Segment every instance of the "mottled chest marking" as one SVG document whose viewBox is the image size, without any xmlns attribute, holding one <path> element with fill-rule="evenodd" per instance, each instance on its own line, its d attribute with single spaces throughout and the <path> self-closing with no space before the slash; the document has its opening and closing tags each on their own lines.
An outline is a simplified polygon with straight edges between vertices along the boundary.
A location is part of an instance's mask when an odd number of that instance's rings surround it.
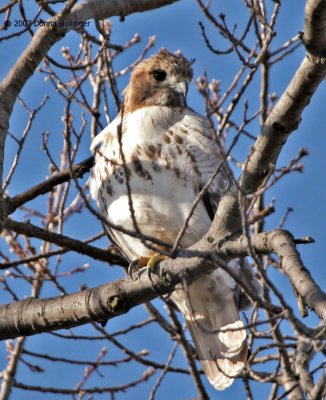
<svg viewBox="0 0 326 400">
<path fill-rule="evenodd" d="M 137 154 L 134 153 L 132 156 L 132 160 L 133 168 L 136 173 L 136 174 L 140 176 L 146 180 L 152 180 L 152 177 L 148 171 L 144 168 L 142 163 L 138 157 Z"/>
<path fill-rule="evenodd" d="M 169 129 L 167 133 L 168 135 L 169 136 L 165 135 L 164 137 L 164 141 L 167 143 L 175 143 L 180 145 L 184 143 L 184 141 L 182 137 L 171 129 Z M 180 129 L 180 132 L 187 135 L 187 133 L 188 133 L 186 129 Z"/>
<path fill-rule="evenodd" d="M 114 194 L 115 193 L 112 186 L 111 181 L 112 180 L 108 179 L 106 180 L 105 189 L 108 195 L 112 197 Z"/>
<path fill-rule="evenodd" d="M 145 152 L 149 159 L 153 160 L 157 160 L 158 156 L 156 147 L 152 144 L 145 146 Z"/>
<path fill-rule="evenodd" d="M 182 137 L 177 134 L 175 134 L 174 137 L 175 142 L 178 144 L 183 144 L 183 140 Z"/>
<path fill-rule="evenodd" d="M 202 180 L 210 171 L 210 160 L 206 157 L 208 153 L 206 140 L 207 134 L 203 133 L 196 116 L 184 117 L 179 122 L 177 110 L 167 110 L 163 108 L 153 110 L 152 115 L 148 111 L 143 110 L 131 115 L 125 123 L 125 128 L 130 125 L 123 133 L 123 151 L 126 161 L 125 168 L 122 164 L 117 136 L 112 133 L 108 138 L 104 138 L 103 145 L 98 151 L 97 157 L 101 161 L 97 170 L 99 182 L 98 191 L 98 198 L 101 208 L 105 209 L 113 199 L 119 198 L 120 194 L 125 194 L 125 189 L 127 184 L 126 173 L 133 193 L 144 192 L 152 193 L 154 185 L 156 185 L 157 193 L 161 193 L 160 178 L 171 193 L 183 187 L 189 187 L 195 192 L 200 189 Z M 167 113 L 172 113 L 171 122 L 167 123 Z"/>
<path fill-rule="evenodd" d="M 109 180 L 109 176 L 114 177 L 116 181 L 120 184 L 124 184 L 125 180 L 126 173 L 129 178 L 131 174 L 130 168 L 126 165 L 125 167 L 119 163 L 118 164 L 117 160 L 109 159 L 110 160 L 106 160 L 106 162 L 104 166 L 105 176 L 106 174 L 105 178 Z"/>
<path fill-rule="evenodd" d="M 115 166 L 114 171 L 114 177 L 119 184 L 123 184 L 125 180 L 124 172 L 122 168 L 123 167 L 116 168 Z"/>
<path fill-rule="evenodd" d="M 158 145 L 157 143 L 157 153 L 159 159 L 161 157 L 162 145 L 160 142 Z"/>
<path fill-rule="evenodd" d="M 187 149 L 185 150 L 187 155 L 191 161 L 192 165 L 192 167 L 194 171 L 197 175 L 200 175 L 200 172 L 197 166 L 196 159 L 192 152 L 189 150 Z"/>
<path fill-rule="evenodd" d="M 164 134 L 163 139 L 163 140 L 165 143 L 170 144 L 171 142 L 171 141 L 170 137 L 166 134 Z"/>
</svg>

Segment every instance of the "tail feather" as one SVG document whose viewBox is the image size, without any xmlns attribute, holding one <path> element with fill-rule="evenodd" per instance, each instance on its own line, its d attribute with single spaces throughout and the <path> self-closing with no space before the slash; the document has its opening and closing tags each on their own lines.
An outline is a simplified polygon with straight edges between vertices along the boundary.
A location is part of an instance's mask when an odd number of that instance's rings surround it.
<svg viewBox="0 0 326 400">
<path fill-rule="evenodd" d="M 189 290 L 186 297 L 185 292 L 179 291 L 179 293 L 174 292 L 173 298 L 184 315 L 196 349 L 197 354 L 207 377 L 216 390 L 223 390 L 232 384 L 235 377 L 243 370 L 247 358 L 248 350 L 246 338 L 246 332 L 242 321 L 240 320 L 239 311 L 237 307 L 231 290 L 225 286 L 219 287 L 220 291 L 219 296 L 213 296 L 199 284 L 188 287 Z"/>
</svg>

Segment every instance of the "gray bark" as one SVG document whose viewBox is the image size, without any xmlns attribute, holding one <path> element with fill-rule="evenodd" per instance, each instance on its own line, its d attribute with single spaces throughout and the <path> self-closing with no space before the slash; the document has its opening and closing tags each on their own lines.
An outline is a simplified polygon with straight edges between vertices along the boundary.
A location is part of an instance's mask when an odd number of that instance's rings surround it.
<svg viewBox="0 0 326 400">
<path fill-rule="evenodd" d="M 226 241 L 224 245 L 218 250 L 219 256 L 212 248 L 212 244 L 203 239 L 195 247 L 202 249 L 206 246 L 207 252 L 192 250 L 183 252 L 182 258 L 162 260 L 150 273 L 145 269 L 140 271 L 139 279 L 135 281 L 128 277 L 71 295 L 46 299 L 31 298 L 18 302 L 0 306 L 0 339 L 6 339 L 64 328 L 68 328 L 94 321 L 103 321 L 127 312 L 134 307 L 161 295 L 169 293 L 180 283 L 188 285 L 200 276 L 209 272 L 218 267 L 227 271 L 251 298 L 255 302 L 262 307 L 275 314 L 282 312 L 283 308 L 264 302 L 253 289 L 250 281 L 246 281 L 244 276 L 236 275 L 224 260 L 230 258 L 248 255 L 248 242 L 246 237 L 242 236 L 235 240 Z M 295 289 L 304 300 L 307 305 L 326 321 L 326 295 L 319 287 L 303 264 L 291 236 L 287 231 L 277 230 L 272 232 L 256 235 L 252 238 L 251 245 L 256 252 L 262 254 L 273 252 L 279 256 L 284 273 L 288 276 Z M 293 315 L 288 315 L 300 327 L 302 327 Z"/>
</svg>

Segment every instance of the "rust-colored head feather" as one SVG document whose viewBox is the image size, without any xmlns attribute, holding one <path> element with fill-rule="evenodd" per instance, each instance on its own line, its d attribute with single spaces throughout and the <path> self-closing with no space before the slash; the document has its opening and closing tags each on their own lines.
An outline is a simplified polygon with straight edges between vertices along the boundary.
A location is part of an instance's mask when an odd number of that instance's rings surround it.
<svg viewBox="0 0 326 400">
<path fill-rule="evenodd" d="M 186 106 L 185 96 L 187 89 L 187 83 L 192 79 L 192 69 L 191 64 L 184 56 L 179 53 L 175 54 L 170 53 L 165 49 L 161 49 L 158 53 L 137 65 L 133 70 L 130 81 L 124 92 L 124 112 L 131 112 L 143 107 L 156 105 L 158 106 L 181 107 Z"/>
</svg>

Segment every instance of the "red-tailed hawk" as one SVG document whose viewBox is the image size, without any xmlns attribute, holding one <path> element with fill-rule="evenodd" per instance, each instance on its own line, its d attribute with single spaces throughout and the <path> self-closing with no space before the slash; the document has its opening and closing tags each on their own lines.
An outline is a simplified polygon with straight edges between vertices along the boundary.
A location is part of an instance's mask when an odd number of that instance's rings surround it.
<svg viewBox="0 0 326 400">
<path fill-rule="evenodd" d="M 192 77 L 192 65 L 180 54 L 172 54 L 163 48 L 157 54 L 141 63 L 134 68 L 129 84 L 125 90 L 122 111 L 94 140 L 91 148 L 97 154 L 91 185 L 91 194 L 96 201 L 102 215 L 114 224 L 135 232 L 128 193 L 128 181 L 136 223 L 142 233 L 173 244 L 191 209 L 198 194 L 221 162 L 219 149 L 206 119 L 187 107 L 186 100 L 187 85 Z M 210 383 L 218 390 L 222 390 L 230 385 L 243 368 L 247 357 L 246 333 L 241 320 L 235 298 L 236 284 L 223 270 L 219 269 L 202 277 L 185 289 L 178 289 L 171 296 L 185 318 L 199 358 Z M 230 183 L 222 167 L 209 187 L 206 194 L 196 207 L 180 243 L 181 247 L 186 248 L 198 241 L 209 229 L 221 195 L 226 192 Z M 116 245 L 129 261 L 151 256 L 155 253 L 139 239 L 108 227 L 110 239 Z"/>
</svg>

